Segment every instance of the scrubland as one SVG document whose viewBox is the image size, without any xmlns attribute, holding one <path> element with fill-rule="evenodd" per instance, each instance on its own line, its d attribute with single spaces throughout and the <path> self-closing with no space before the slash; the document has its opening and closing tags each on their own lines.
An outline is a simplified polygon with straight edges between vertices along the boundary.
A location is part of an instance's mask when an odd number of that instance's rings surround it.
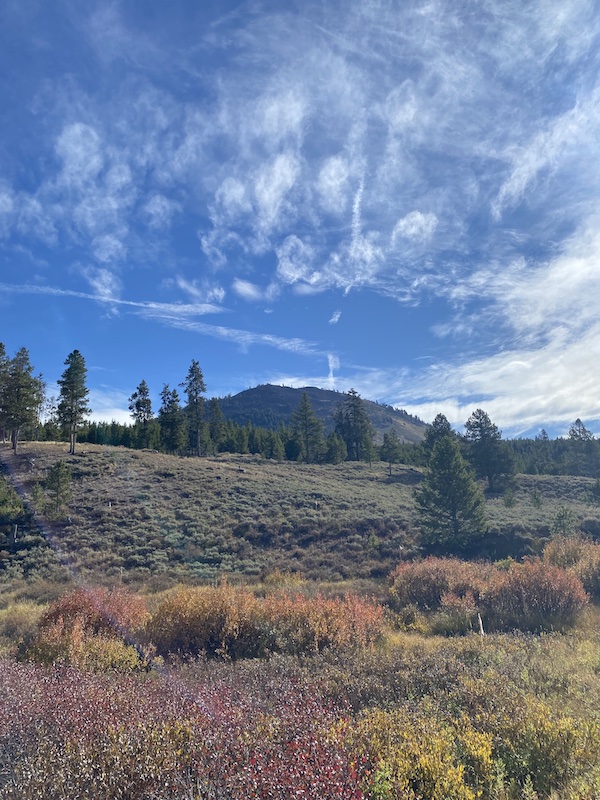
<svg viewBox="0 0 600 800">
<path fill-rule="evenodd" d="M 26 444 L 10 468 L 24 499 L 40 511 L 36 524 L 7 492 L 2 502 L 23 528 L 4 550 L 0 602 L 0 798 L 187 799 L 300 798 L 387 800 L 515 800 L 539 798 L 591 800 L 600 796 L 600 550 L 594 538 L 600 518 L 586 479 L 520 475 L 510 495 L 487 498 L 495 559 L 420 558 L 412 495 L 419 471 L 398 466 L 390 478 L 384 465 L 305 466 L 242 458 L 182 459 L 151 453 L 89 446 L 70 459 L 59 445 Z M 53 514 L 44 503 L 44 474 L 59 457 L 69 461 L 73 492 L 67 508 Z"/>
</svg>

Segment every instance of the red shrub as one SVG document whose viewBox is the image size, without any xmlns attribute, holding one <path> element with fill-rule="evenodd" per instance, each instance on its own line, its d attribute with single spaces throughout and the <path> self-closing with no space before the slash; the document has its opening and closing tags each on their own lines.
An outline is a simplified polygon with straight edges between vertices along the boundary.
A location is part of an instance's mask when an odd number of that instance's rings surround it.
<svg viewBox="0 0 600 800">
<path fill-rule="evenodd" d="M 529 560 L 521 564 L 513 563 L 507 571 L 496 571 L 480 598 L 480 606 L 488 628 L 499 630 L 521 629 L 530 631 L 551 630 L 560 630 L 573 625 L 578 614 L 589 600 L 581 581 L 573 572 L 536 560 Z"/>
<path fill-rule="evenodd" d="M 438 610 L 441 606 L 443 597 L 450 594 L 460 598 L 468 595 L 472 599 L 478 597 L 480 590 L 492 569 L 490 565 L 447 558 L 429 557 L 423 561 L 403 562 L 389 575 L 390 584 L 391 606 L 397 610 L 410 604 L 424 611 Z"/>
</svg>

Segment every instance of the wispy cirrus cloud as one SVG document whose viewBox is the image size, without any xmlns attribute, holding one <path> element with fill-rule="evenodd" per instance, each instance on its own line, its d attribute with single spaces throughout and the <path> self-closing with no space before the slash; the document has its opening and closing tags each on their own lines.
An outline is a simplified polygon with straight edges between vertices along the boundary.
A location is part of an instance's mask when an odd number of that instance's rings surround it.
<svg viewBox="0 0 600 800">
<path fill-rule="evenodd" d="M 165 303 L 153 301 L 135 301 L 117 298 L 104 293 L 94 294 L 73 290 L 64 289 L 43 285 L 19 285 L 0 283 L 0 293 L 38 295 L 71 298 L 94 301 L 99 303 L 133 308 L 148 312 L 165 313 L 172 315 L 191 316 L 218 313 L 224 311 L 222 307 L 209 303 L 186 304 L 182 303 Z"/>
<path fill-rule="evenodd" d="M 119 308 L 178 319 L 221 311 L 226 292 L 232 317 L 289 303 L 306 304 L 298 320 L 287 314 L 288 336 L 245 333 L 242 340 L 316 358 L 315 369 L 328 386 L 349 379 L 387 400 L 406 391 L 415 405 L 448 400 L 462 412 L 475 393 L 531 419 L 519 396 L 518 364 L 529 364 L 527 375 L 537 375 L 545 356 L 556 374 L 587 386 L 579 342 L 595 353 L 600 225 L 596 220 L 600 166 L 600 82 L 597 54 L 600 43 L 600 19 L 591 0 L 544 0 L 535 4 L 492 0 L 468 15 L 460 1 L 409 0 L 399 9 L 384 3 L 282 3 L 275 9 L 247 2 L 218 17 L 203 3 L 182 13 L 157 6 L 150 21 L 119 1 L 76 8 L 61 0 L 51 10 L 23 11 L 26 26 L 8 9 L 6 33 L 0 30 L 0 64 L 15 77 L 0 105 L 0 266 L 5 296 L 20 290 L 98 302 L 101 313 Z M 348 353 L 338 356 L 344 366 L 322 371 L 329 344 L 287 345 L 316 339 L 309 325 L 347 294 L 395 301 L 407 311 L 421 310 L 415 340 L 428 342 L 431 330 L 436 334 L 435 371 L 410 370 L 415 390 L 376 369 L 353 374 Z M 541 413 L 566 414 L 571 406 L 540 377 L 525 382 Z M 169 291 L 191 302 L 158 304 L 122 299 L 136 281 L 152 292 Z M 244 324 L 204 329 L 206 335 L 234 343 Z M 474 364 L 494 390 L 487 393 L 469 374 Z M 573 356 L 570 371 L 562 373 L 561 347 Z M 19 70 L 13 68 L 10 53 L 25 52 Z M 553 412 L 536 386 L 555 398 Z M 463 392 L 445 374 L 462 376 Z M 373 344 L 373 360 L 384 342 L 383 336 Z M 83 276 L 91 291 L 78 292 Z M 327 330 L 333 342 L 341 327 Z M 316 306 L 328 291 L 327 306 Z"/>
<path fill-rule="evenodd" d="M 195 333 L 233 343 L 245 351 L 254 346 L 267 346 L 283 352 L 306 356 L 312 356 L 327 357 L 327 354 L 322 352 L 317 344 L 298 337 L 289 338 L 267 333 L 259 333 L 231 327 L 211 325 L 186 319 L 179 315 L 170 314 L 167 309 L 147 307 L 141 313 L 145 318 L 158 322 L 163 325 L 192 333 Z"/>
</svg>

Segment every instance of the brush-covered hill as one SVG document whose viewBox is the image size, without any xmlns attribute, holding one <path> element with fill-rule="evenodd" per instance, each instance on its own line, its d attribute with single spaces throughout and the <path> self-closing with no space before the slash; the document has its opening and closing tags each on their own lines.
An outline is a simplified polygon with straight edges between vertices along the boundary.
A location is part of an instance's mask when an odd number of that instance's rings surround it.
<svg viewBox="0 0 600 800">
<path fill-rule="evenodd" d="M 291 416 L 299 405 L 303 393 L 306 392 L 316 415 L 321 419 L 328 434 L 334 427 L 333 416 L 338 406 L 344 399 L 344 393 L 312 387 L 298 388 L 265 384 L 241 392 L 235 395 L 219 398 L 219 403 L 225 417 L 240 425 L 250 422 L 254 425 L 272 429 L 289 424 Z M 401 441 L 409 443 L 418 443 L 422 441 L 426 427 L 424 422 L 404 411 L 363 399 L 365 409 L 375 429 L 377 441 L 381 441 L 385 432 L 395 430 Z"/>
<path fill-rule="evenodd" d="M 18 456 L 12 456 L 9 446 L 0 446 L 0 459 L 6 464 L 5 477 L 38 513 L 39 527 L 18 533 L 16 547 L 8 541 L 12 521 L 6 517 L 0 555 L 0 587 L 19 577 L 56 578 L 57 571 L 66 570 L 77 579 L 112 583 L 121 580 L 159 588 L 176 582 L 207 581 L 224 574 L 254 579 L 277 572 L 298 572 L 307 578 L 330 581 L 384 578 L 404 556 L 419 553 L 414 494 L 422 473 L 408 466 L 395 466 L 391 477 L 384 462 L 319 465 L 272 461 L 256 456 L 221 455 L 208 458 L 187 458 L 107 446 L 83 444 L 75 456 L 68 456 L 66 444 L 24 443 Z M 491 550 L 497 558 L 538 553 L 566 508 L 574 528 L 598 537 L 600 533 L 600 505 L 589 500 L 593 479 L 570 476 L 519 476 L 511 496 L 487 498 Z M 71 499 L 58 515 L 53 514 L 54 498 L 47 484 L 48 469 L 62 459 L 71 468 Z M 19 514 L 19 502 L 10 502 Z"/>
</svg>

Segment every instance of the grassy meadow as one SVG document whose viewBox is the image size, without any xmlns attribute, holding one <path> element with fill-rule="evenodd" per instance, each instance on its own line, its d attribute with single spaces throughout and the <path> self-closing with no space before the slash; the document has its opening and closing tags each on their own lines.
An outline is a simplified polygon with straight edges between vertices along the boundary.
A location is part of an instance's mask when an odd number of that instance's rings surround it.
<svg viewBox="0 0 600 800">
<path fill-rule="evenodd" d="M 237 455 L 197 459 L 89 445 L 70 458 L 61 444 L 24 443 L 17 458 L 2 450 L 6 469 L 0 494 L 0 560 L 0 799 L 236 800 L 297 797 L 349 800 L 592 800 L 600 796 L 600 548 L 600 511 L 590 479 L 564 476 L 518 476 L 512 490 L 486 499 L 490 531 L 486 546 L 497 561 L 421 558 L 413 495 L 421 473 L 415 468 L 382 464 L 303 465 Z M 61 459 L 71 470 L 70 497 L 59 503 L 48 484 L 48 470 Z"/>
</svg>

